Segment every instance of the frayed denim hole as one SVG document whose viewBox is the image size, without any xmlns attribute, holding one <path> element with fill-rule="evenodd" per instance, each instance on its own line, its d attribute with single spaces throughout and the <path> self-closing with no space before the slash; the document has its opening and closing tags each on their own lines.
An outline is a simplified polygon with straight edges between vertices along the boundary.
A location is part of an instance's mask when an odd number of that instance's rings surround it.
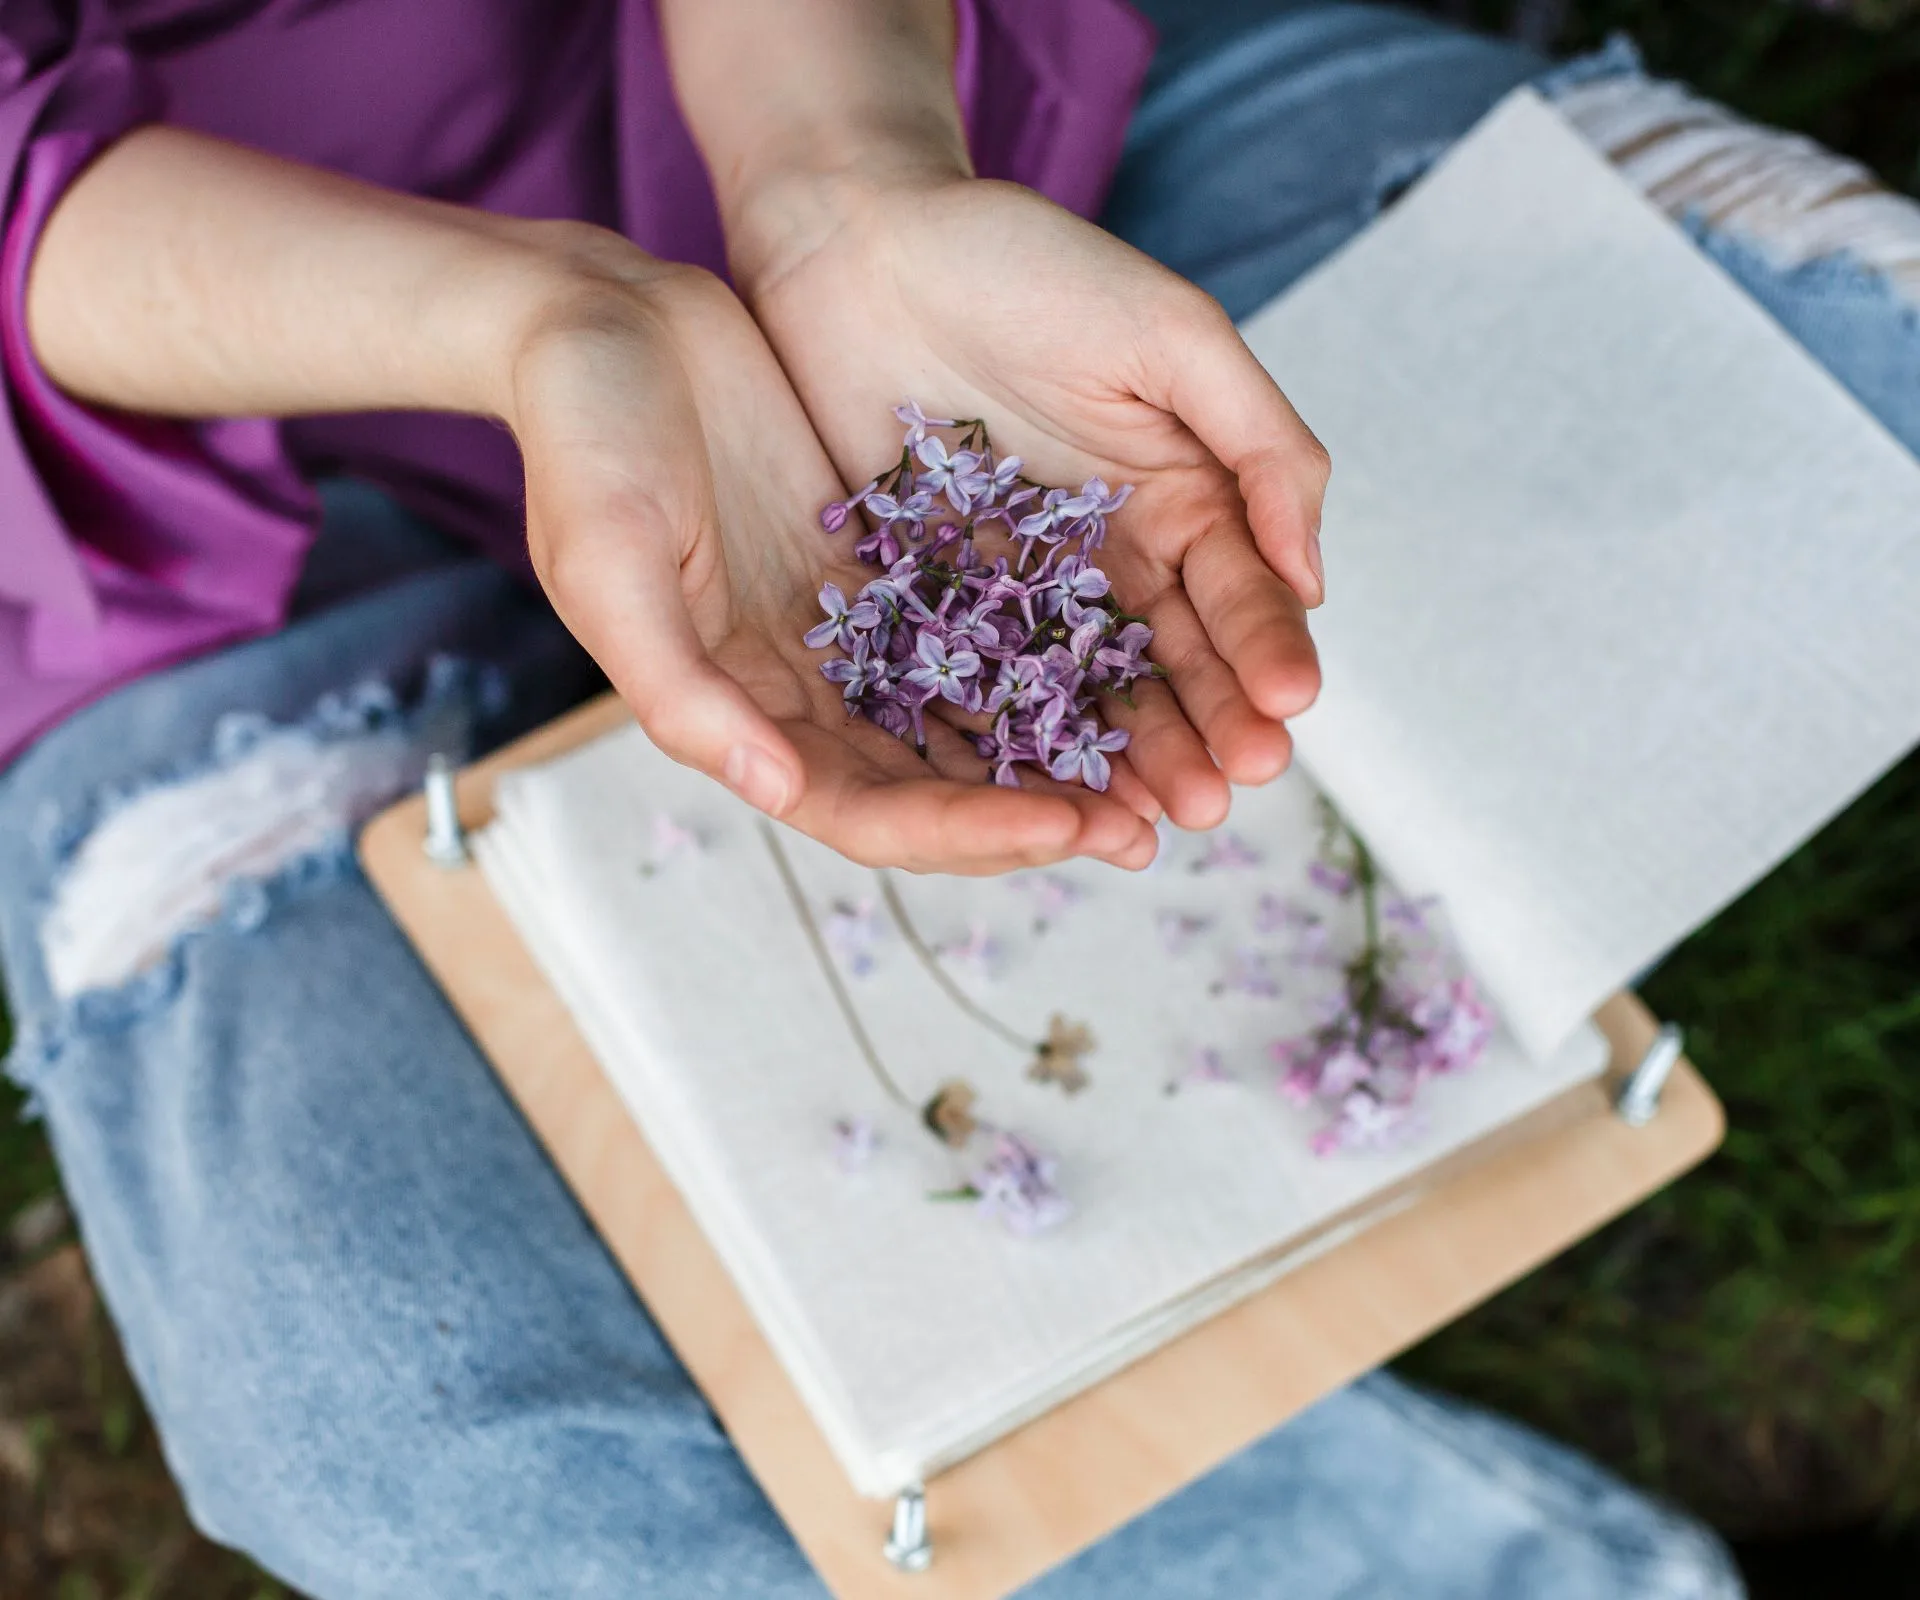
<svg viewBox="0 0 1920 1600">
<path fill-rule="evenodd" d="M 50 986 L 68 1024 L 91 1031 L 123 1027 L 177 993 L 180 955 L 187 942 L 219 928 L 244 935 L 259 929 L 286 895 L 339 879 L 353 871 L 352 832 L 366 817 L 418 782 L 429 753 L 462 759 L 473 747 L 476 724 L 503 712 L 510 699 L 506 675 L 499 667 L 441 654 L 426 661 L 411 711 L 388 685 L 372 679 L 322 696 L 298 722 L 276 723 L 253 710 L 229 712 L 213 725 L 206 759 L 97 793 L 88 804 L 47 816 L 44 843 L 64 872 L 53 881 L 41 908 L 41 943 Z M 163 863 L 147 887 L 181 891 L 150 924 L 133 920 L 121 941 L 105 919 L 114 881 L 110 872 L 95 884 L 74 878 L 91 869 L 81 852 L 130 806 L 185 785 L 222 778 L 231 781 L 208 795 L 209 811 L 190 811 L 186 821 L 212 826 L 227 810 L 239 818 L 207 861 L 224 862 L 253 847 L 267 869 L 195 880 L 196 862 L 189 851 L 175 885 Z M 243 812 L 248 781 L 263 783 L 260 805 L 279 797 L 280 809 L 261 818 L 257 837 L 247 835 Z M 338 807 L 339 817 L 304 810 L 287 799 L 288 779 L 296 796 L 302 781 L 316 785 L 311 804 Z M 147 857 L 138 832 L 96 848 L 132 853 L 135 864 Z M 79 933 L 57 924 L 79 895 Z M 342 764 L 357 754 L 341 748 L 365 740 L 364 768 Z M 258 775 L 241 772 L 250 760 L 262 764 Z"/>
<path fill-rule="evenodd" d="M 1534 80 L 1533 87 L 1550 101 L 1581 86 L 1620 76 L 1646 77 L 1645 61 L 1637 44 L 1624 32 L 1616 32 L 1610 35 L 1601 49 L 1554 66 Z"/>
</svg>

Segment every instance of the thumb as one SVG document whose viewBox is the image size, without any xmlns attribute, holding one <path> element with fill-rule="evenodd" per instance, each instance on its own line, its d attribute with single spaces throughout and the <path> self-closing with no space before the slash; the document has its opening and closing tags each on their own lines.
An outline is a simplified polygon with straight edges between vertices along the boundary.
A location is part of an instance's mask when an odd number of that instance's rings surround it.
<svg viewBox="0 0 1920 1600">
<path fill-rule="evenodd" d="M 678 542 L 667 529 L 596 519 L 548 536 L 541 576 L 562 618 L 596 660 L 654 743 L 672 758 L 719 781 L 757 809 L 776 818 L 789 814 L 805 792 L 805 774 L 797 749 L 737 681 L 713 663 L 687 608 L 676 551 Z"/>
</svg>

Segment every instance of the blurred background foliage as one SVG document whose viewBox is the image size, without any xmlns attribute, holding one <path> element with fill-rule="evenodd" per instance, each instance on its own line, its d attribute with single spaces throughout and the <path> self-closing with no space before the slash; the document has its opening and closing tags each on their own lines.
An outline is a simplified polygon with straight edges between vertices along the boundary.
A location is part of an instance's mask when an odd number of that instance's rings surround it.
<svg viewBox="0 0 1920 1600">
<path fill-rule="evenodd" d="M 1920 1594 L 1920 1587 L 1920 1255 L 1920 758 L 1908 759 L 1778 871 L 1678 950 L 1644 987 L 1655 1010 L 1688 1026 L 1691 1054 L 1726 1101 L 1732 1130 L 1722 1152 L 1695 1174 L 1405 1357 L 1404 1371 L 1515 1413 L 1699 1511 L 1738 1540 L 1757 1595 L 1889 1596 Z M 192 1535 L 71 1238 L 50 1156 L 17 1091 L 0 1084 L 0 1600 L 269 1600 L 280 1588 Z M 1888 185 L 1920 196 L 1920 0 L 1432 0 L 1432 10 L 1569 55 L 1620 31 L 1634 36 L 1655 73 L 1687 79 L 1751 117 L 1804 132 L 1868 164 Z"/>
</svg>

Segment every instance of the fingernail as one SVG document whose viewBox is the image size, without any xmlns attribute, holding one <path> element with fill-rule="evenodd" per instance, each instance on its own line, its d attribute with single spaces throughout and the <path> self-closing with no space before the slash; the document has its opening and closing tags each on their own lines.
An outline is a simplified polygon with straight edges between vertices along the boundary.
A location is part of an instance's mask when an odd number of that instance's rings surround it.
<svg viewBox="0 0 1920 1600">
<path fill-rule="evenodd" d="M 728 753 L 723 773 L 725 783 L 747 803 L 772 816 L 781 816 L 790 802 L 791 785 L 783 765 L 758 748 L 748 745 L 738 745 Z"/>
<path fill-rule="evenodd" d="M 1319 529 L 1315 528 L 1310 532 L 1306 552 L 1308 564 L 1316 580 L 1320 601 L 1325 599 L 1326 587 Z"/>
</svg>

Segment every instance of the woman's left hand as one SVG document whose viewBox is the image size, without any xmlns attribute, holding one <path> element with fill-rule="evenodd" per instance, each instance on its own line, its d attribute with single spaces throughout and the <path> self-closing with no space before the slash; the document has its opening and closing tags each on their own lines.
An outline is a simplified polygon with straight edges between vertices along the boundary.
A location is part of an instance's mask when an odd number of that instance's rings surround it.
<svg viewBox="0 0 1920 1600">
<path fill-rule="evenodd" d="M 1075 487 L 1091 476 L 1138 486 L 1101 556 L 1123 607 L 1149 619 L 1166 683 L 1142 684 L 1136 710 L 1113 714 L 1133 735 L 1126 760 L 1169 816 L 1182 827 L 1212 827 L 1227 814 L 1230 783 L 1259 784 L 1280 774 L 1292 751 L 1283 720 L 1307 708 L 1319 688 L 1305 611 L 1324 596 L 1318 530 L 1328 457 L 1210 296 L 1109 234 L 1015 184 L 921 174 L 883 187 L 844 177 L 811 180 L 806 196 L 781 195 L 782 238 L 734 236 L 735 276 L 847 484 L 863 483 L 899 451 L 889 408 L 909 397 L 939 415 L 985 419 L 999 453 L 1021 455 L 1031 478 Z"/>
</svg>

